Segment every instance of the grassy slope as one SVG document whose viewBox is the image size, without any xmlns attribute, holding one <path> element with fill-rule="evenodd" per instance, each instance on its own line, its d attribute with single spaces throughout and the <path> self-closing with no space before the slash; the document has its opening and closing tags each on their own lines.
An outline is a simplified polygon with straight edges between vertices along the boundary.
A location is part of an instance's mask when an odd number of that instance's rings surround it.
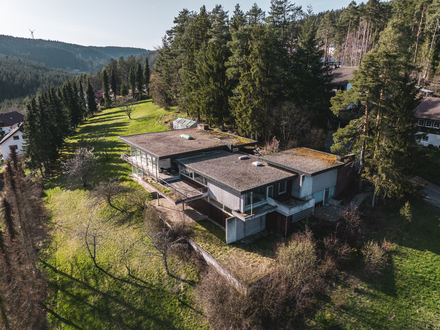
<svg viewBox="0 0 440 330">
<path fill-rule="evenodd" d="M 331 299 L 315 317 L 318 328 L 357 329 L 440 329 L 440 223 L 440 210 L 422 201 L 416 200 L 411 202 L 413 210 L 413 221 L 402 226 L 398 207 L 383 207 L 376 213 L 366 210 L 371 217 L 383 218 L 376 222 L 376 231 L 370 236 L 379 241 L 385 240 L 395 243 L 395 248 L 390 254 L 390 265 L 384 270 L 383 274 L 374 279 L 367 279 L 362 275 L 362 271 L 352 269 L 350 280 L 337 286 L 331 295 Z"/>
<path fill-rule="evenodd" d="M 51 308 L 64 322 L 61 329 L 184 329 L 206 328 L 206 321 L 194 309 L 190 293 L 193 286 L 186 284 L 181 284 L 171 277 L 166 277 L 160 258 L 145 239 L 142 233 L 142 216 L 138 214 L 127 216 L 117 216 L 108 221 L 101 220 L 110 214 L 109 208 L 102 205 L 95 210 L 90 206 L 88 189 L 66 185 L 65 177 L 61 173 L 46 184 L 45 198 L 51 219 L 51 239 L 46 251 L 45 261 L 50 265 L 46 267 L 50 280 L 52 298 L 49 302 Z M 106 110 L 91 119 L 79 129 L 77 134 L 68 140 L 62 157 L 67 159 L 79 145 L 94 147 L 99 157 L 98 167 L 91 181 L 95 184 L 107 178 L 116 176 L 127 184 L 137 187 L 125 176 L 131 172 L 131 167 L 120 159 L 120 152 L 126 150 L 125 145 L 117 140 L 118 136 L 156 131 L 166 129 L 157 124 L 157 118 L 166 112 L 148 101 L 139 103 L 130 120 L 119 108 Z M 91 225 L 91 231 L 97 233 L 97 249 L 98 263 L 108 274 L 98 270 L 86 252 L 84 240 L 85 228 L 87 224 Z M 178 260 L 170 260 L 172 272 L 191 281 L 197 280 L 198 274 L 188 265 L 180 264 Z M 51 316 L 51 328 L 57 328 L 60 324 L 56 316 Z M 127 261 L 136 279 L 128 276 L 125 265 Z M 106 144 L 109 151 L 106 158 L 104 148 Z M 177 289 L 180 293 L 180 302 L 175 293 Z M 129 246 L 129 252 L 122 253 Z"/>
</svg>

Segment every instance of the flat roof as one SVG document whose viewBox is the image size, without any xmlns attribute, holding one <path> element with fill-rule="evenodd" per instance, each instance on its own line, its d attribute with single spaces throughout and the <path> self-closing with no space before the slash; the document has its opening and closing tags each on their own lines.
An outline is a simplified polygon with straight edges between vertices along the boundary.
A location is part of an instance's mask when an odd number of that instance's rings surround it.
<svg viewBox="0 0 440 330">
<path fill-rule="evenodd" d="M 357 67 L 340 67 L 334 69 L 331 74 L 332 75 L 331 84 L 334 85 L 345 85 L 349 82 L 347 81 L 353 78 L 353 71 L 359 68 Z"/>
<path fill-rule="evenodd" d="M 310 176 L 318 174 L 343 165 L 344 163 L 338 160 L 338 156 L 328 153 L 306 148 L 296 148 L 279 152 L 260 157 L 270 163 Z"/>
<path fill-rule="evenodd" d="M 416 109 L 416 112 L 415 117 L 418 118 L 435 120 L 439 120 L 440 122 L 440 98 L 434 97 L 429 97 L 424 100 L 420 103 Z"/>
<path fill-rule="evenodd" d="M 167 158 L 173 156 L 178 156 L 182 154 L 200 151 L 201 152 L 207 149 L 223 149 L 225 145 L 242 146 L 256 144 L 258 141 L 237 136 L 230 134 L 212 130 L 201 130 L 197 128 L 182 129 L 125 136 L 120 136 L 119 140 L 130 145 L 160 158 Z M 193 139 L 185 139 L 180 135 L 188 135 Z"/>
<path fill-rule="evenodd" d="M 188 168 L 224 186 L 228 187 L 232 190 L 241 194 L 245 193 L 256 188 L 280 181 L 297 177 L 297 174 L 271 166 L 257 157 L 240 153 L 233 153 L 225 151 L 216 151 L 199 155 L 177 159 L 178 162 L 184 165 Z M 257 161 L 261 162 L 264 166 L 256 166 L 251 164 Z M 240 160 L 239 156 L 246 156 L 249 158 Z"/>
</svg>

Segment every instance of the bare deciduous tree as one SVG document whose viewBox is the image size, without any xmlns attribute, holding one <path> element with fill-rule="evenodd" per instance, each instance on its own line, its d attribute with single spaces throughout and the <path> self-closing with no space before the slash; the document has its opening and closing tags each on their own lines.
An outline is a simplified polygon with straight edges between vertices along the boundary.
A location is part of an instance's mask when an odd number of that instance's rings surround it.
<svg viewBox="0 0 440 330">
<path fill-rule="evenodd" d="M 95 149 L 80 148 L 75 151 L 74 157 L 65 162 L 62 163 L 65 170 L 64 173 L 75 180 L 79 180 L 81 184 L 85 187 L 87 184 L 89 176 L 92 174 L 95 168 L 98 157 L 94 155 L 93 150 Z"/>
</svg>

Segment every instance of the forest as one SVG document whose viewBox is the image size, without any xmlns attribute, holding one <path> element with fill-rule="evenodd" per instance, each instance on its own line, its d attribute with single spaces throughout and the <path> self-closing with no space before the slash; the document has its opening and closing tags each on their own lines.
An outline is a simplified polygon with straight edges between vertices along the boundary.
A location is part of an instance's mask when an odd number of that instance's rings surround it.
<svg viewBox="0 0 440 330">
<path fill-rule="evenodd" d="M 98 69 L 43 88 L 27 103 L 24 135 L 27 145 L 23 158 L 15 152 L 6 160 L 0 229 L 0 329 L 278 329 L 342 329 L 439 328 L 439 210 L 425 203 L 417 192 L 420 187 L 408 181 L 426 165 L 425 151 L 417 145 L 414 110 L 420 100 L 416 86 L 428 87 L 438 96 L 440 47 L 438 43 L 439 1 L 403 1 L 352 3 L 345 9 L 315 14 L 311 7 L 302 8 L 286 0 L 273 0 L 267 14 L 255 4 L 246 12 L 238 5 L 230 16 L 219 4 L 210 11 L 204 6 L 197 12 L 182 9 L 167 32 L 155 63 L 148 55 L 112 56 Z M 225 244 L 225 231 L 206 219 L 192 223 L 167 221 L 157 210 L 169 207 L 156 195 L 157 200 L 129 177 L 132 167 L 120 158 L 126 147 L 117 137 L 166 130 L 163 119 L 185 114 L 216 128 L 256 139 L 268 152 L 300 146 L 323 149 L 329 118 L 341 119 L 343 124 L 333 135 L 332 152 L 357 159 L 358 183 L 348 194 L 370 189 L 364 203 L 357 210 L 348 204 L 349 198 L 341 197 L 343 208 L 340 221 L 329 222 L 312 217 L 294 223 L 295 233 L 286 239 L 271 234 L 247 246 Z M 212 255 L 226 255 L 225 267 L 238 270 L 237 277 L 243 279 L 252 272 L 248 258 L 243 260 L 237 250 L 252 253 L 252 264 L 267 258 L 273 266 L 266 277 L 247 294 L 238 291 L 190 249 L 186 239 L 193 239 Z M 356 67 L 349 91 L 331 91 L 331 72 L 339 65 Z M 39 70 L 52 70 L 27 60 L 3 57 L 17 71 L 21 63 Z M 96 89 L 104 92 L 99 104 L 95 102 Z"/>
<path fill-rule="evenodd" d="M 273 0 L 269 11 L 265 13 L 255 4 L 248 10 L 244 12 L 238 4 L 231 16 L 218 5 L 210 11 L 204 6 L 197 13 L 183 9 L 174 20 L 174 26 L 167 31 L 152 76 L 151 93 L 155 103 L 166 108 L 177 105 L 191 116 L 203 119 L 214 125 L 231 125 L 246 135 L 258 133 L 263 139 L 275 135 L 285 143 L 299 139 L 313 128 L 323 128 L 329 116 L 329 95 L 326 91 L 333 65 L 361 66 L 364 55 L 376 48 L 385 28 L 396 19 L 407 28 L 404 37 L 408 41 L 409 55 L 408 61 L 414 66 L 411 75 L 419 85 L 438 91 L 440 45 L 438 41 L 439 13 L 439 1 L 396 1 L 382 2 L 374 0 L 358 4 L 354 2 L 344 9 L 314 14 L 311 7 L 302 8 L 286 0 Z M 302 118 L 296 124 L 291 118 Z"/>
<path fill-rule="evenodd" d="M 0 54 L 17 57 L 43 63 L 49 67 L 70 70 L 76 69 L 82 72 L 86 72 L 91 71 L 95 72 L 105 66 L 111 58 L 127 57 L 131 55 L 135 56 L 147 53 L 154 53 L 154 51 L 149 51 L 145 49 L 124 47 L 109 47 L 84 46 L 56 41 L 39 39 L 18 38 L 10 36 L 0 35 Z"/>
</svg>

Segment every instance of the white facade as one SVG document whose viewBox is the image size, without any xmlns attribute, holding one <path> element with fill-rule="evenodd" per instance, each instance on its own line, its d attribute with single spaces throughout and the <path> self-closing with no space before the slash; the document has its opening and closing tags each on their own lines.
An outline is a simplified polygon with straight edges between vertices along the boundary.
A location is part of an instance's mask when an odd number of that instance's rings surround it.
<svg viewBox="0 0 440 330">
<path fill-rule="evenodd" d="M 431 144 L 436 147 L 440 147 L 440 135 L 438 134 L 436 134 L 428 133 L 425 138 L 422 138 L 419 143 L 420 144 L 426 147 Z"/>
<path fill-rule="evenodd" d="M 338 169 L 334 169 L 311 177 L 303 175 L 299 175 L 293 182 L 292 187 L 292 196 L 302 199 L 306 199 L 314 197 L 316 204 L 322 201 L 326 202 L 328 198 L 334 195 L 335 188 L 337 180 Z"/>
<path fill-rule="evenodd" d="M 23 153 L 24 149 L 25 142 L 23 138 L 23 132 L 19 130 L 17 130 L 13 135 L 9 136 L 10 137 L 2 142 L 1 147 L 1 151 L 3 156 L 3 160 L 7 160 L 5 159 L 9 156 L 10 150 L 10 146 L 15 146 L 19 154 Z"/>
</svg>

